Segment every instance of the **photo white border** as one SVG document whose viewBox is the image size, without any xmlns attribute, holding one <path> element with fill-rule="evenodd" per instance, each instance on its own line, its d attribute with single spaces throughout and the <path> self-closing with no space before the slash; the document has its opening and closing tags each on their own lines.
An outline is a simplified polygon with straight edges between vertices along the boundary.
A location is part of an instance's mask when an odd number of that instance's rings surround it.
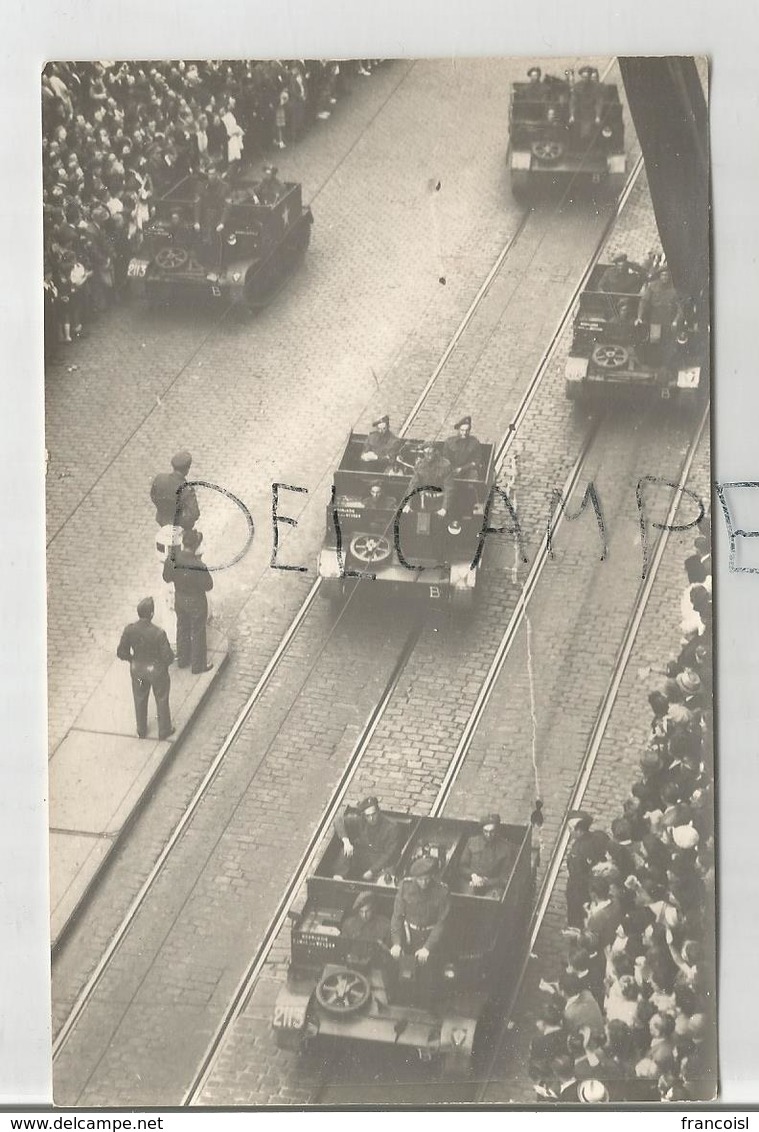
<svg viewBox="0 0 759 1132">
<path fill-rule="evenodd" d="M 759 419 L 759 382 L 754 376 L 759 229 L 753 204 L 759 184 L 759 131 L 755 122 L 759 10 L 737 0 L 635 0 L 624 5 L 601 0 L 577 0 L 572 6 L 494 0 L 217 0 L 212 4 L 135 0 L 118 10 L 107 0 L 45 0 L 7 14 L 0 72 L 4 110 L 0 164 L 11 183 L 4 185 L 4 284 L 1 297 L 4 411 L 0 420 L 3 479 L 0 494 L 0 529 L 4 536 L 0 593 L 0 722 L 3 780 L 0 796 L 0 937 L 3 941 L 0 992 L 0 1104 L 40 1105 L 50 1101 L 49 967 L 47 889 L 44 551 L 44 469 L 42 361 L 40 104 L 39 73 L 45 59 L 273 56 L 284 57 L 623 54 L 706 54 L 711 60 L 715 386 L 718 390 L 714 442 L 716 480 L 759 480 L 759 457 L 750 421 Z M 759 870 L 755 864 L 759 762 L 757 755 L 759 574 L 729 574 L 725 525 L 714 512 L 719 676 L 720 1043 L 722 1104 L 759 1103 L 759 982 L 753 972 L 759 949 Z"/>
</svg>

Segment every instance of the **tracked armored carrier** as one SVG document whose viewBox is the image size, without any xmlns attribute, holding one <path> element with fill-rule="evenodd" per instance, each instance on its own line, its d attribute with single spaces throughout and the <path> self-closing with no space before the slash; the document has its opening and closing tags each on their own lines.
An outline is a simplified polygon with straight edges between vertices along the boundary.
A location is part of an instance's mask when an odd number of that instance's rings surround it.
<svg viewBox="0 0 759 1132">
<path fill-rule="evenodd" d="M 473 896 L 459 866 L 468 841 L 481 831 L 476 822 L 384 812 L 402 828 L 398 855 L 376 883 L 334 877 L 342 843 L 335 834 L 307 883 L 307 897 L 301 910 L 291 913 L 291 955 L 286 978 L 275 1004 L 272 1024 L 278 1046 L 298 1051 L 321 1039 L 370 1042 L 415 1051 L 424 1059 L 439 1059 L 444 1076 L 467 1075 L 483 1041 L 500 1017 L 521 970 L 533 900 L 533 871 L 530 826 L 501 825 L 502 833 L 513 849 L 513 864 L 503 890 Z M 438 946 L 423 965 L 411 953 L 394 959 L 385 943 L 345 938 L 341 932 L 359 892 L 371 891 L 381 914 L 390 920 L 398 884 L 421 855 L 436 859 L 440 877 L 450 891 L 450 908 Z"/>
<path fill-rule="evenodd" d="M 617 197 L 624 186 L 627 163 L 624 147 L 624 124 L 622 108 L 616 84 L 600 82 L 596 71 L 595 78 L 586 76 L 577 81 L 571 76 L 561 79 L 548 76 L 532 82 L 515 82 L 512 87 L 509 117 L 510 133 L 508 159 L 513 193 L 519 198 L 528 198 L 541 189 L 571 190 L 588 186 Z"/>
<path fill-rule="evenodd" d="M 684 402 L 695 402 L 704 391 L 704 337 L 692 311 L 680 309 L 676 317 L 658 322 L 655 310 L 650 317 L 638 318 L 646 304 L 641 302 L 646 285 L 641 278 L 641 291 L 637 293 L 607 291 L 603 285 L 604 277 L 614 266 L 601 263 L 594 268 L 574 314 L 572 346 L 565 367 L 565 388 L 567 399 L 586 400 L 603 396 L 617 397 L 624 391 Z"/>
<path fill-rule="evenodd" d="M 255 183 L 241 183 L 227 192 L 221 231 L 213 224 L 196 229 L 198 204 L 207 188 L 204 178 L 190 174 L 156 203 L 154 215 L 146 228 L 142 245 L 127 267 L 131 291 L 153 303 L 199 300 L 224 306 L 230 303 L 256 310 L 268 301 L 296 266 L 308 246 L 313 219 L 310 207 L 303 205 L 300 183 L 283 183 L 281 197 L 273 204 L 260 204 Z"/>
<path fill-rule="evenodd" d="M 479 457 L 467 476 L 453 477 L 448 485 L 448 504 L 445 515 L 439 515 L 442 492 L 430 490 L 416 494 L 404 509 L 424 441 L 410 439 L 399 442 L 397 455 L 380 470 L 361 461 L 367 435 L 352 432 L 334 476 L 332 499 L 326 509 L 326 533 L 318 564 L 324 595 L 340 601 L 357 585 L 415 590 L 431 601 L 449 603 L 455 610 L 467 610 L 472 604 L 482 565 L 480 541 L 494 477 L 494 446 L 479 442 Z M 382 488 L 377 499 L 372 498 L 371 487 L 379 483 Z M 435 452 L 442 453 L 445 444 L 435 441 Z"/>
</svg>

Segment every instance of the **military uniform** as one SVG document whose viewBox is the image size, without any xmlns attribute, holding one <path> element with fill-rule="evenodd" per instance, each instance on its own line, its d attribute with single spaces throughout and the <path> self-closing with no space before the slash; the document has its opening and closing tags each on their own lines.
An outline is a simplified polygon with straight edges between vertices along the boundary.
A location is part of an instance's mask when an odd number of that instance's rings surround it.
<svg viewBox="0 0 759 1132">
<path fill-rule="evenodd" d="M 676 290 L 670 281 L 664 281 L 658 278 L 647 285 L 641 296 L 638 312 L 638 318 L 649 323 L 651 340 L 656 341 L 660 339 L 664 330 L 668 329 L 680 319 L 682 313 Z"/>
<path fill-rule="evenodd" d="M 406 951 L 413 952 L 423 947 L 431 951 L 439 943 L 450 906 L 449 890 L 445 884 L 434 876 L 423 890 L 413 875 L 401 880 L 396 895 L 391 923 L 391 944 L 400 946 Z"/>
<path fill-rule="evenodd" d="M 341 927 L 341 937 L 345 939 L 366 942 L 376 942 L 387 944 L 390 937 L 390 922 L 386 916 L 375 914 L 368 921 L 357 913 L 346 918 Z"/>
<path fill-rule="evenodd" d="M 471 435 L 464 437 L 457 435 L 452 435 L 444 442 L 443 455 L 451 464 L 454 474 L 462 473 L 467 476 L 476 476 L 481 457 L 479 440 Z"/>
<path fill-rule="evenodd" d="M 159 739 L 166 739 L 172 731 L 172 725 L 169 702 L 170 686 L 169 666 L 175 658 L 165 632 L 153 623 L 147 615 L 148 605 L 145 601 L 138 606 L 138 612 L 142 610 L 139 621 L 126 625 L 116 651 L 120 660 L 129 661 L 138 736 L 143 739 L 147 734 L 147 712 L 151 687 L 155 696 L 158 720 Z M 149 604 L 150 616 L 152 616 L 153 604 L 151 599 Z"/>
<path fill-rule="evenodd" d="M 209 180 L 201 192 L 196 198 L 194 206 L 194 221 L 207 231 L 215 229 L 217 225 L 226 223 L 229 205 L 227 200 L 228 186 L 220 177 L 214 180 Z"/>
<path fill-rule="evenodd" d="M 150 497 L 156 508 L 156 521 L 160 527 L 169 526 L 177 526 L 187 529 L 191 528 L 200 517 L 199 507 L 194 489 L 186 486 L 186 476 L 177 470 L 167 473 L 160 473 L 155 477 L 151 486 Z"/>
<path fill-rule="evenodd" d="M 621 262 L 615 262 L 604 271 L 599 284 L 599 289 L 606 292 L 623 294 L 637 294 L 640 290 L 645 278 L 643 270 L 637 265 L 625 260 Z"/>
<path fill-rule="evenodd" d="M 496 835 L 489 839 L 482 833 L 469 839 L 464 849 L 461 859 L 461 875 L 470 885 L 473 873 L 487 881 L 485 886 L 471 886 L 474 892 L 482 892 L 488 888 L 496 888 L 504 889 L 516 858 L 517 849 L 502 836 Z"/>
<path fill-rule="evenodd" d="M 267 174 L 261 181 L 256 190 L 256 194 L 261 204 L 268 206 L 273 206 L 284 196 L 285 192 L 284 186 L 274 174 Z"/>
<path fill-rule="evenodd" d="M 376 465 L 382 464 L 386 465 L 392 462 L 397 455 L 402 443 L 389 429 L 383 432 L 376 430 L 370 432 L 363 446 L 362 453 L 374 453 L 378 459 L 371 464 Z"/>
<path fill-rule="evenodd" d="M 380 812 L 376 822 L 371 823 L 360 813 L 348 811 L 335 821 L 335 830 L 340 838 L 348 838 L 353 846 L 353 854 L 349 857 L 343 851 L 335 868 L 336 874 L 342 876 L 362 876 L 369 871 L 376 877 L 390 866 L 399 850 L 403 832 L 396 822 Z"/>
<path fill-rule="evenodd" d="M 163 568 L 163 580 L 175 586 L 175 608 L 177 620 L 177 658 L 179 667 L 186 667 L 191 664 L 193 673 L 201 673 L 207 669 L 207 656 L 206 624 L 208 613 L 206 593 L 213 588 L 213 579 L 208 569 L 196 554 L 186 549 L 176 549 L 169 554 Z"/>
<path fill-rule="evenodd" d="M 449 508 L 451 498 L 453 469 L 449 460 L 435 451 L 429 456 L 422 456 L 417 463 L 408 489 L 407 496 L 419 488 L 436 488 L 442 490 L 442 497 L 437 492 L 434 496 L 434 509 Z"/>
</svg>

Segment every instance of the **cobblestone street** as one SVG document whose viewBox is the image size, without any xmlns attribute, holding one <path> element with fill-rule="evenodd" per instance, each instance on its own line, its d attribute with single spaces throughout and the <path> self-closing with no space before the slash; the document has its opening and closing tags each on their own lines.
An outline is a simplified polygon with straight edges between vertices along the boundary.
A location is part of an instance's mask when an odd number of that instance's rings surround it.
<svg viewBox="0 0 759 1132">
<path fill-rule="evenodd" d="M 654 400 L 594 414 L 564 398 L 564 368 L 573 333 L 567 324 L 542 372 L 544 358 L 602 241 L 602 261 L 621 250 L 639 261 L 659 242 L 646 177 L 639 176 L 611 232 L 612 204 L 579 199 L 525 211 L 510 194 L 506 156 L 509 92 L 524 60 L 390 61 L 351 87 L 330 118 L 276 157 L 284 180 L 300 181 L 315 218 L 305 263 L 258 315 L 150 311 L 135 303 L 110 310 L 46 375 L 50 753 L 56 750 L 112 662 L 121 629 L 158 583 L 149 484 L 179 447 L 193 452 L 192 474 L 241 498 L 254 516 L 257 536 L 239 563 L 214 574 L 213 625 L 230 643 L 229 663 L 57 953 L 53 970 L 53 1029 L 62 1025 L 315 580 L 332 474 L 348 435 L 388 411 L 395 429 L 413 412 L 409 436 L 440 438 L 467 412 L 480 439 L 507 445 L 497 480 L 519 512 L 526 562 L 509 536 L 491 537 L 476 606 L 466 623 L 419 617 L 409 604 L 384 605 L 367 586 L 341 611 L 316 601 L 241 730 L 54 1064 L 57 1105 L 179 1105 L 404 649 L 418 622 L 420 637 L 349 785 L 349 800 L 376 793 L 386 808 L 427 814 L 436 798 L 544 537 L 551 498 L 587 447 L 572 511 L 590 479 L 598 489 L 607 524 L 607 561 L 591 513 L 562 525 L 446 804 L 446 817 L 470 817 L 496 809 L 506 822 L 525 823 L 537 796 L 543 800 L 542 861 L 545 868 L 562 822 L 638 589 L 642 563 L 636 484 L 649 473 L 676 479 L 696 421 Z M 289 953 L 289 923 L 274 940 L 252 997 L 225 1039 L 200 1101 L 216 1105 L 307 1104 L 322 1086 L 323 1063 L 275 1048 L 270 1017 Z M 628 792 L 650 717 L 641 672 L 657 668 L 676 643 L 687 534 L 672 534 L 593 773 L 586 804 L 605 827 Z M 487 1100 L 532 1103 L 534 1096 L 525 1065 L 541 978 L 559 965 L 565 904 L 557 886 Z M 218 565 L 237 555 L 246 533 L 240 514 L 220 492 L 198 488 L 206 565 Z M 272 570 L 272 483 L 306 489 L 281 492 L 279 510 L 297 524 L 279 527 L 279 562 L 306 569 Z M 701 442 L 688 486 L 709 500 L 709 434 Z M 503 248 L 512 240 L 502 265 L 451 351 L 447 351 Z M 670 497 L 661 488 L 650 493 L 652 513 L 662 520 Z M 377 1084 L 355 1063 L 347 1092 Z M 513 424 L 536 373 L 543 375 L 517 427 Z M 627 116 L 628 165 L 640 152 Z M 409 1099 L 381 1085 L 378 1102 Z M 550 62 L 557 74 L 576 59 Z"/>
</svg>

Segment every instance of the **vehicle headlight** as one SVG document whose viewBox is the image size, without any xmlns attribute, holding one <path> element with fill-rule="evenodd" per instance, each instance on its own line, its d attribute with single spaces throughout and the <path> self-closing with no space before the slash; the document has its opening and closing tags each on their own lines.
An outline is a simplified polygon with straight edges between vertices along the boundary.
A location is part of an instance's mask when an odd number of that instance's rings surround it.
<svg viewBox="0 0 759 1132">
<path fill-rule="evenodd" d="M 602 128 L 601 134 L 604 138 L 608 139 L 612 137 L 613 132 L 611 127 L 606 126 Z"/>
<path fill-rule="evenodd" d="M 209 282 L 213 283 L 217 283 L 219 279 L 219 275 L 214 272 L 209 272 L 206 277 Z"/>
<path fill-rule="evenodd" d="M 448 964 L 443 970 L 443 974 L 444 978 L 451 980 L 456 979 L 456 969 L 452 964 Z"/>
<path fill-rule="evenodd" d="M 235 245 L 237 241 L 237 236 L 233 233 L 227 236 L 227 243 L 231 246 Z"/>
</svg>

